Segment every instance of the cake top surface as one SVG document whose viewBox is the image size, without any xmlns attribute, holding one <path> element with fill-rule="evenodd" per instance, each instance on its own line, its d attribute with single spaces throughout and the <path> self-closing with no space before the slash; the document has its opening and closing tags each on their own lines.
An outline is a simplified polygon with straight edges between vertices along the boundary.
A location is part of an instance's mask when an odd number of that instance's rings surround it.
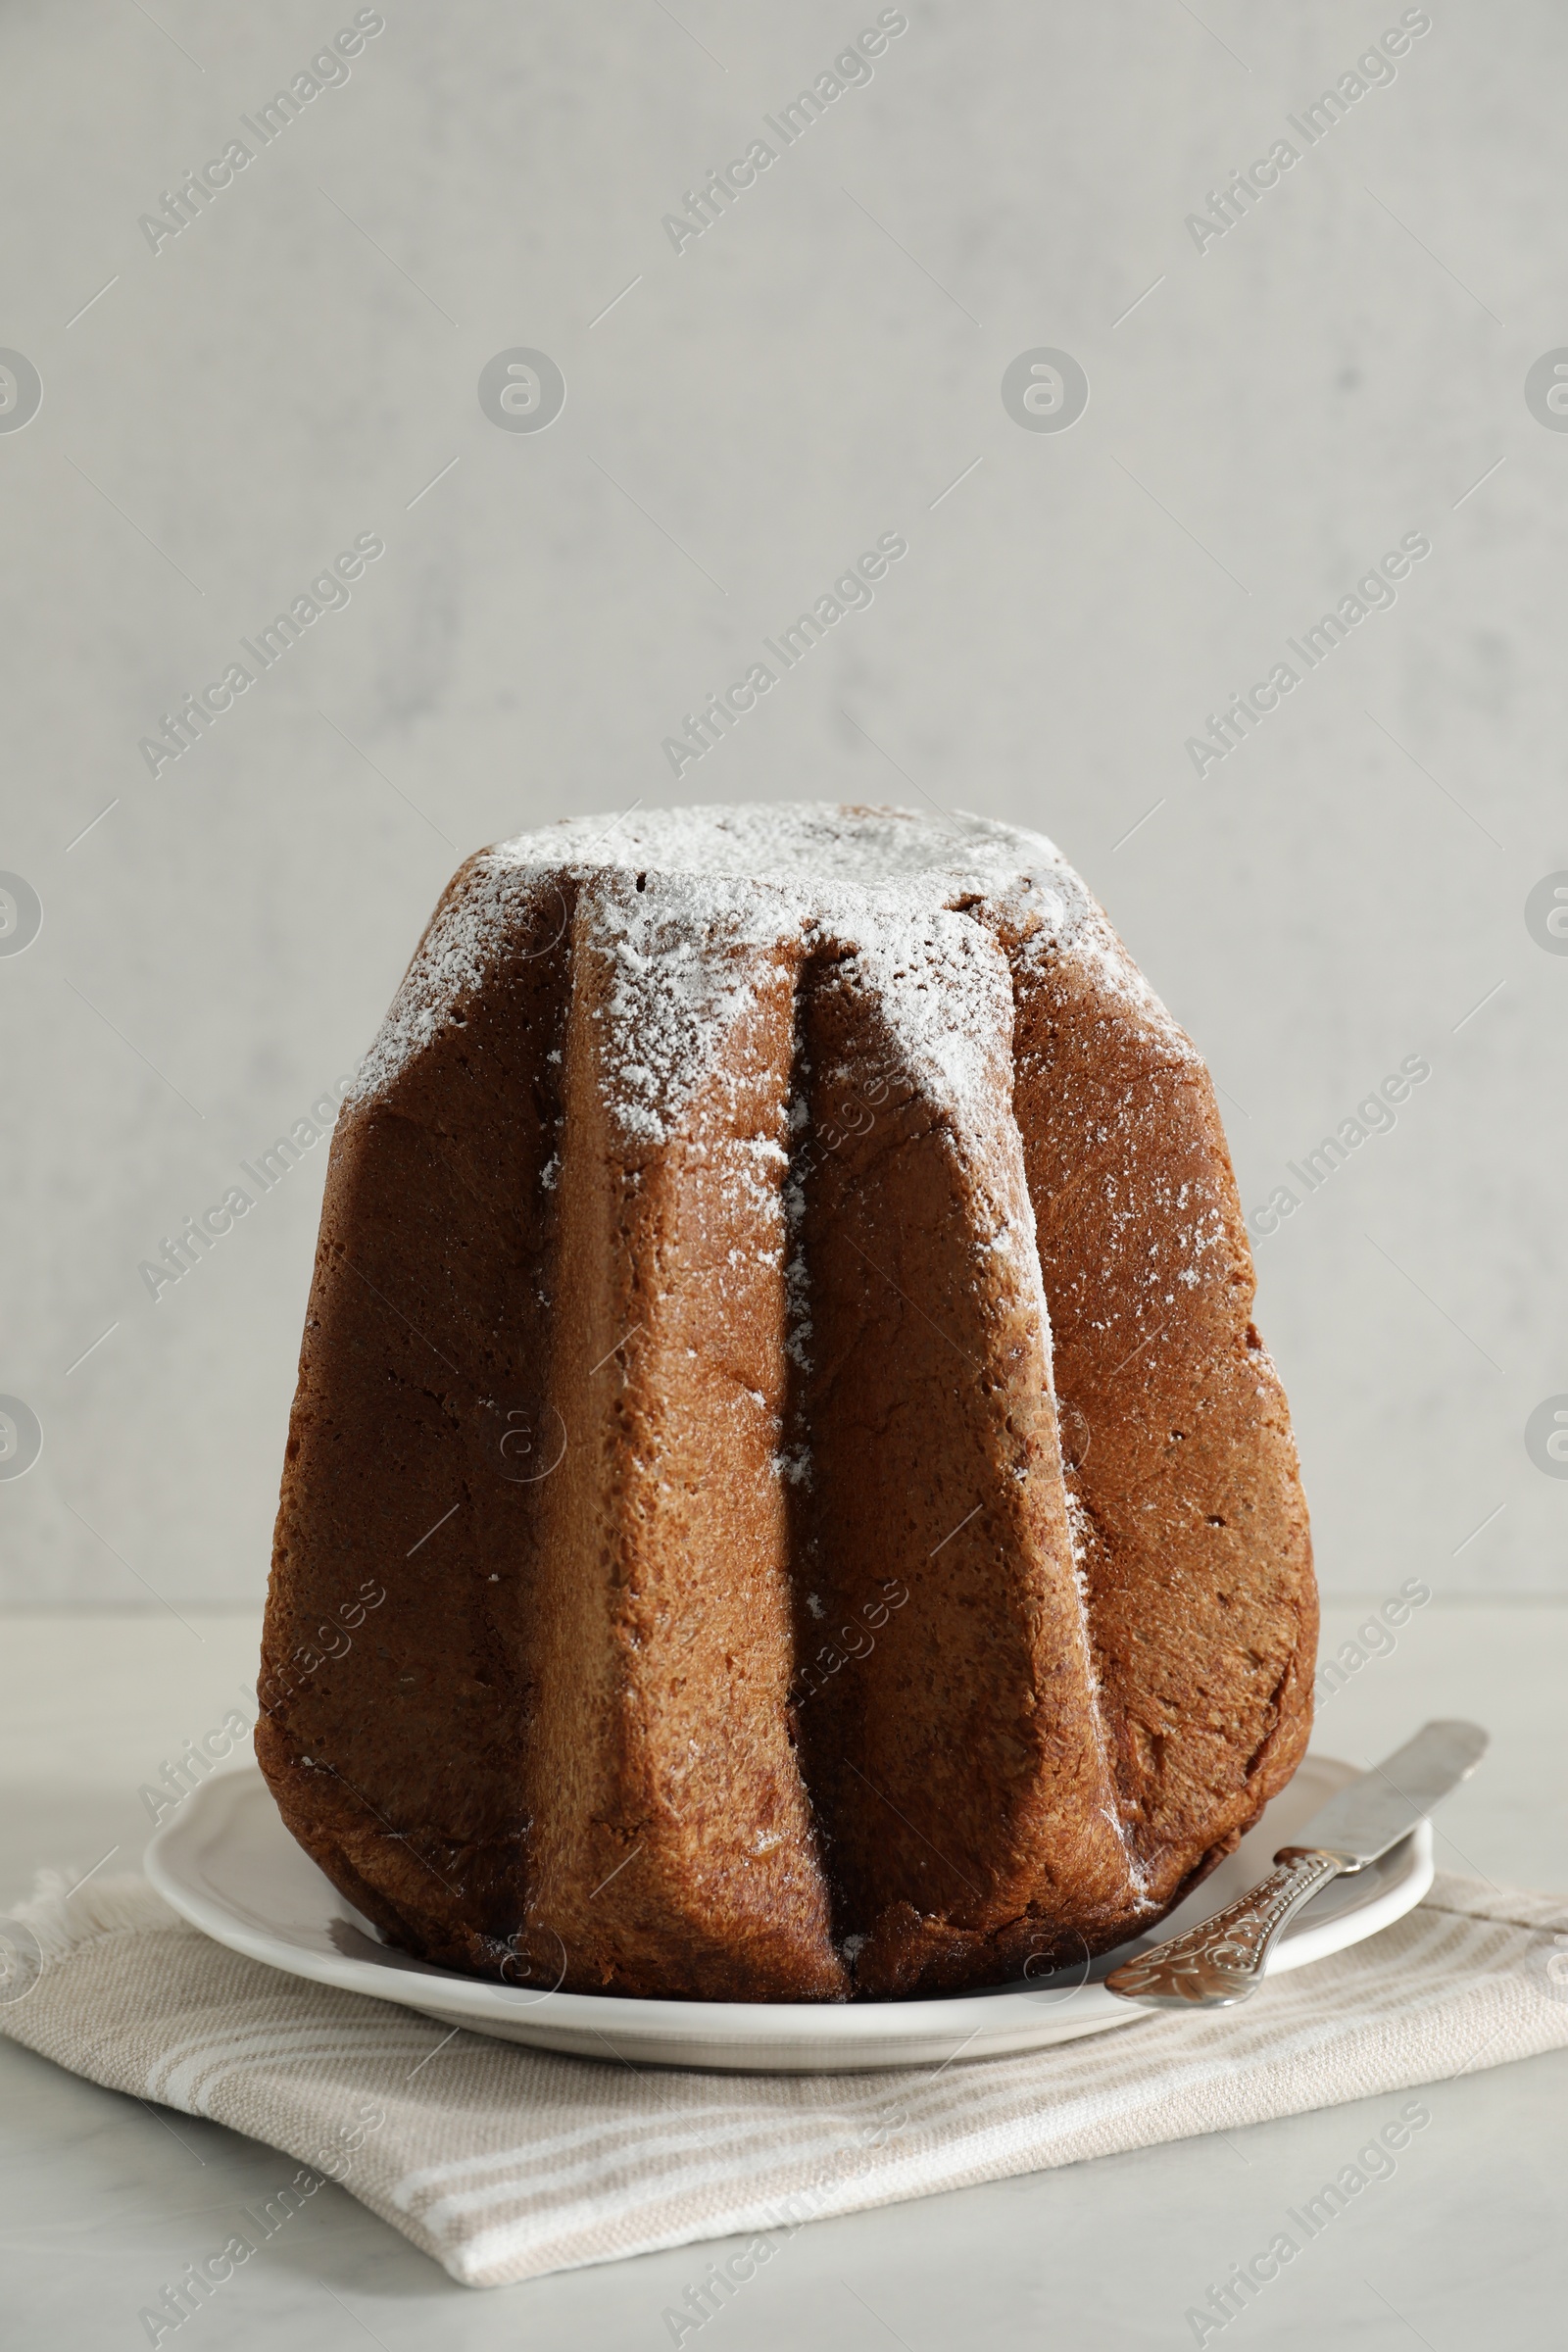
<svg viewBox="0 0 1568 2352">
<path fill-rule="evenodd" d="M 899 808 L 811 803 L 765 804 L 680 808 L 564 819 L 498 844 L 487 856 L 505 864 L 597 868 L 618 866 L 672 875 L 751 878 L 838 891 L 848 888 L 907 894 L 911 904 L 928 908 L 964 884 L 981 887 L 1014 881 L 1034 868 L 1059 869 L 1061 856 L 1044 835 L 966 813 L 925 815 Z"/>
<path fill-rule="evenodd" d="M 1044 835 L 975 814 L 822 803 L 655 808 L 570 818 L 506 840 L 472 857 L 438 908 L 348 1099 L 362 1101 L 385 1087 L 454 1015 L 466 991 L 478 987 L 506 947 L 528 876 L 598 881 L 599 919 L 614 930 L 627 976 L 656 956 L 660 985 L 638 988 L 650 1086 L 664 1085 L 680 1039 L 715 1038 L 740 980 L 738 968 L 704 950 L 720 939 L 763 947 L 823 924 L 853 933 L 868 953 L 876 946 L 891 990 L 935 1058 L 979 1054 L 982 991 L 933 987 L 934 959 L 972 982 L 981 942 L 965 911 L 976 900 L 1008 906 L 1031 954 L 1072 936 L 1103 993 L 1136 1003 L 1187 1046 L 1058 852 Z M 902 968 L 901 941 L 916 950 L 922 976 Z"/>
</svg>

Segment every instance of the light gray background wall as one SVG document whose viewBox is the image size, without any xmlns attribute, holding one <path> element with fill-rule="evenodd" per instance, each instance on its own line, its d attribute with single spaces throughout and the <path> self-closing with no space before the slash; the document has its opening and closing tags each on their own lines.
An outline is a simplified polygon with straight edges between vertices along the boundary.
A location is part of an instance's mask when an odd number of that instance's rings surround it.
<svg viewBox="0 0 1568 2352">
<path fill-rule="evenodd" d="M 7 676 L 0 858 L 42 901 L 41 933 L 0 964 L 6 1214 L 0 1233 L 0 1386 L 39 1416 L 42 1457 L 0 1490 L 4 1592 L 13 1600 L 153 1606 L 256 1597 L 263 1586 L 325 1153 L 317 1149 L 182 1283 L 151 1301 L 136 1267 L 364 1052 L 444 878 L 471 847 L 560 813 L 677 801 L 828 796 L 965 807 L 1047 829 L 1081 868 L 1215 1071 L 1248 1207 L 1407 1054 L 1430 1058 L 1432 1078 L 1258 1252 L 1259 1315 L 1292 1396 L 1327 1590 L 1381 1594 L 1412 1573 L 1446 1591 L 1568 1592 L 1568 1487 L 1529 1458 L 1526 1417 L 1568 1385 L 1563 1042 L 1568 963 L 1526 929 L 1526 895 L 1568 861 L 1561 695 L 1568 441 L 1526 409 L 1526 369 L 1568 337 L 1563 17 L 1545 2 L 1433 4 L 1431 32 L 1231 230 L 1199 254 L 1183 220 L 1365 52 L 1398 6 L 1234 0 L 908 6 L 909 28 L 710 232 L 676 255 L 660 220 L 877 16 L 858 0 L 408 6 L 180 237 L 149 251 L 137 218 L 300 71 L 355 10 L 294 0 L 247 11 L 185 0 L 15 2 L 0 15 L 1 339 L 40 371 L 42 409 L 0 442 Z M 660 741 L 884 530 L 910 544 L 877 593 L 677 786 Z M 1407 531 L 1433 553 L 1240 750 L 1197 777 L 1184 741 Z M 364 530 L 387 553 L 194 750 L 149 776 L 137 743 Z M 543 348 L 566 376 L 565 411 L 540 434 L 498 430 L 475 397 L 484 363 L 511 346 Z M 1093 394 L 1070 431 L 1023 431 L 999 397 L 1006 363 L 1037 345 L 1073 353 Z"/>
</svg>

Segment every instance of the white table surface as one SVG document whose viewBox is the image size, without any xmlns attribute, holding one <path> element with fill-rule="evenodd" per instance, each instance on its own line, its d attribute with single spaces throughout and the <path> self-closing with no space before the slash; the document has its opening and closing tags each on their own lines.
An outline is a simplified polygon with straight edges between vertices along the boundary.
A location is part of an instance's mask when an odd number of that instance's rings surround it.
<svg viewBox="0 0 1568 2352">
<path fill-rule="evenodd" d="M 747 2294 L 700 2331 L 704 2352 L 965 2347 L 1175 2346 L 1195 2341 L 1183 2312 L 1274 2232 L 1285 2210 L 1346 2161 L 1398 2101 L 1373 2101 L 808 2226 Z M 1398 2167 L 1223 2332 L 1226 2343 L 1382 2352 L 1559 2349 L 1568 2333 L 1568 2050 L 1427 2090 L 1433 2123 Z M 249 2202 L 276 2187 L 278 2156 L 222 2129 L 105 2092 L 0 2039 L 0 2341 L 26 2352 L 86 2352 L 146 2341 L 136 2313 Z M 216 1722 L 251 1679 L 258 1638 L 254 1614 L 189 1614 L 188 1628 L 170 1617 L 18 1616 L 0 1622 L 0 1905 L 23 1893 L 37 1864 L 134 1866 L 148 1828 L 136 1792 L 182 1741 Z M 325 2186 L 278 2242 L 186 2326 L 208 2352 L 284 2343 L 297 2352 L 378 2342 L 387 2352 L 668 2345 L 662 2315 L 717 2249 L 694 2246 L 492 2291 L 464 2290 L 339 2187 Z M 1536 1887 L 1568 1887 L 1568 1607 L 1432 1603 L 1320 1711 L 1319 1746 L 1369 1763 L 1434 1714 L 1466 1714 L 1490 1727 L 1495 1745 L 1480 1773 L 1440 1817 L 1439 1865 Z M 1340 1605 L 1326 1610 L 1325 1654 L 1367 1613 Z"/>
</svg>

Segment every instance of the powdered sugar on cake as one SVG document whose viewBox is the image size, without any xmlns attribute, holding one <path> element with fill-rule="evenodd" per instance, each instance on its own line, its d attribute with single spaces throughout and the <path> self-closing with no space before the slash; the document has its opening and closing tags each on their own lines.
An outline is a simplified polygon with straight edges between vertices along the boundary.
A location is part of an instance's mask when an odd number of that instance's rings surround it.
<svg viewBox="0 0 1568 2352">
<path fill-rule="evenodd" d="M 736 913 L 737 883 L 751 883 L 752 913 L 785 939 L 815 918 L 829 917 L 837 931 L 853 933 L 857 913 L 896 924 L 917 923 L 958 901 L 1021 898 L 1049 936 L 1080 886 L 1045 837 L 970 815 L 947 827 L 905 810 L 804 804 L 644 811 L 617 818 L 575 818 L 505 841 L 471 859 L 448 889 L 348 1098 L 362 1103 L 385 1089 L 481 983 L 488 968 L 524 928 L 538 935 L 533 953 L 549 953 L 567 926 L 566 889 L 612 871 L 644 876 L 671 938 L 684 920 L 695 945 L 721 908 Z M 703 982 L 671 962 L 666 972 L 696 1025 L 704 1021 Z"/>
<path fill-rule="evenodd" d="M 1012 958 L 1024 968 L 1054 956 L 1080 964 L 1098 1000 L 1156 1033 L 1174 1059 L 1202 1068 L 1195 1048 L 1151 988 L 1083 884 L 1047 837 L 983 817 L 957 814 L 949 825 L 905 809 L 819 803 L 639 810 L 620 817 L 570 818 L 501 843 L 471 858 L 447 891 L 346 1100 L 357 1106 L 384 1094 L 526 935 L 536 956 L 553 953 L 569 928 L 612 958 L 616 974 L 608 1008 L 625 1046 L 606 1062 L 607 1104 L 629 1143 L 659 1148 L 704 1077 L 724 1076 L 727 1039 L 745 1020 L 760 988 L 794 977 L 805 954 L 830 940 L 871 967 L 910 1075 L 962 1125 L 995 1095 L 1009 1013 L 994 983 L 1003 961 L 982 907 L 1010 938 Z M 1220 1234 L 1212 1214 L 1188 1227 L 1187 1284 Z M 777 1174 L 759 1166 L 754 1180 L 760 1201 Z M 996 1246 L 1017 1248 L 1024 1238 L 1004 1222 Z M 791 1345 L 804 1349 L 809 1321 L 801 1313 Z M 1090 1158 L 1108 1139 L 1085 1137 Z"/>
</svg>

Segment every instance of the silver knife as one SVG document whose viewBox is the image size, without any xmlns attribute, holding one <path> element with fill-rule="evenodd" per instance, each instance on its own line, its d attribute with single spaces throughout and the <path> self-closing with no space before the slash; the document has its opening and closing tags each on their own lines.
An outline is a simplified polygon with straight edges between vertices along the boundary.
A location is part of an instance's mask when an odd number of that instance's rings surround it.
<svg viewBox="0 0 1568 2352">
<path fill-rule="evenodd" d="M 1269 1950 L 1280 1933 L 1304 1903 L 1336 1877 L 1365 1869 L 1410 1833 L 1439 1802 L 1473 1772 L 1490 1742 L 1487 1733 L 1464 1721 L 1434 1721 L 1386 1760 L 1348 1785 L 1313 1815 L 1297 1841 L 1278 1850 L 1275 1870 L 1249 1892 L 1199 1926 L 1122 1963 L 1104 1978 L 1106 1989 L 1127 1999 L 1166 2008 L 1228 2006 L 1248 1998 L 1262 1980 Z"/>
</svg>

